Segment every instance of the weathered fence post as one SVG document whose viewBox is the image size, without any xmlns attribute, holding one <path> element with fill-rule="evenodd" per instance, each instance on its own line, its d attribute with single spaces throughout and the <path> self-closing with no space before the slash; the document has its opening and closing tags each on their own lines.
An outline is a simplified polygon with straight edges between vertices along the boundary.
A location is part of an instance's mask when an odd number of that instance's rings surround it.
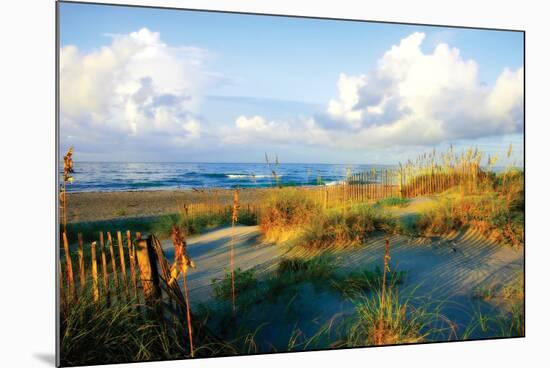
<svg viewBox="0 0 550 368">
<path fill-rule="evenodd" d="M 111 263 L 113 278 L 117 291 L 119 292 L 121 291 L 119 286 L 117 270 L 116 263 L 115 255 L 113 245 L 112 237 L 110 232 L 107 232 L 107 239 L 109 246 L 109 251 L 110 255 Z"/>
<path fill-rule="evenodd" d="M 85 266 L 84 262 L 83 241 L 82 235 L 83 234 L 79 233 L 77 234 L 78 240 L 78 250 L 79 266 L 79 270 L 80 282 L 81 292 L 85 289 L 86 283 Z"/>
<path fill-rule="evenodd" d="M 156 257 L 151 245 L 152 237 L 150 237 L 146 240 L 142 239 L 136 242 L 136 254 L 139 267 L 140 279 L 145 299 L 146 304 L 152 307 L 157 307 L 161 295 L 160 284 L 157 265 L 156 262 Z"/>
<path fill-rule="evenodd" d="M 110 301 L 110 296 L 109 279 L 107 267 L 107 262 L 106 258 L 105 249 L 104 236 L 103 231 L 99 231 L 99 236 L 101 255 L 102 264 L 103 284 L 104 292 L 106 296 L 107 303 L 111 302 Z"/>
<path fill-rule="evenodd" d="M 66 232 L 63 232 L 63 242 L 65 255 L 67 275 L 67 281 L 69 290 L 69 294 L 72 299 L 75 295 L 74 280 L 73 274 L 72 263 L 71 259 L 69 246 L 67 237 Z"/>
<path fill-rule="evenodd" d="M 120 231 L 117 231 L 117 240 L 119 249 L 119 253 L 121 269 L 122 273 L 121 278 L 123 286 L 124 285 L 126 295 L 128 298 L 129 292 L 128 294 L 128 289 L 126 273 L 125 258 L 122 239 L 122 235 Z"/>
<path fill-rule="evenodd" d="M 126 234 L 127 236 L 129 254 L 130 270 L 130 275 L 132 283 L 134 298 L 136 299 L 138 298 L 137 287 L 136 275 L 135 268 L 136 263 L 135 258 L 135 248 L 132 241 L 131 240 L 131 234 L 128 230 Z M 137 232 L 139 233 L 136 233 L 136 237 L 138 240 L 141 239 L 141 233 Z"/>
<path fill-rule="evenodd" d="M 91 253 L 92 271 L 92 275 L 93 281 L 92 285 L 93 297 L 94 302 L 98 302 L 99 300 L 98 276 L 97 269 L 96 248 L 96 241 L 91 242 Z"/>
</svg>

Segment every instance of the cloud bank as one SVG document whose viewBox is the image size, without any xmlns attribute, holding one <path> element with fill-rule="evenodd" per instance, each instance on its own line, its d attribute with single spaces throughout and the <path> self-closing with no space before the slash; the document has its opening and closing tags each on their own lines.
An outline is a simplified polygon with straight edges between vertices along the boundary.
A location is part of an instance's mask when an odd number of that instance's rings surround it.
<svg viewBox="0 0 550 368">
<path fill-rule="evenodd" d="M 440 42 L 432 52 L 424 52 L 421 47 L 426 35 L 414 32 L 386 51 L 380 58 L 374 68 L 358 75 L 339 74 L 336 85 L 336 97 L 326 102 L 326 107 L 313 116 L 299 116 L 289 119 L 273 119 L 254 112 L 249 114 L 220 111 L 213 121 L 206 120 L 207 111 L 201 114 L 201 99 L 227 80 L 207 67 L 213 56 L 209 51 L 195 47 L 166 45 L 158 33 L 144 29 L 124 35 L 113 35 L 110 44 L 99 49 L 85 52 L 74 46 L 63 46 L 60 53 L 60 115 L 62 144 L 79 146 L 79 151 L 105 155 L 113 148 L 130 156 L 144 151 L 143 157 L 154 159 L 150 152 L 160 151 L 164 158 L 176 159 L 177 153 L 194 146 L 205 152 L 216 146 L 235 152 L 241 145 L 313 146 L 320 150 L 345 150 L 385 149 L 392 147 L 434 146 L 450 141 L 509 135 L 521 132 L 523 127 L 523 68 L 502 71 L 495 83 L 489 86 L 480 81 L 477 63 L 473 60 L 465 60 L 457 49 Z"/>
<path fill-rule="evenodd" d="M 162 42 L 159 34 L 144 28 L 126 35 L 113 35 L 111 45 L 89 52 L 83 52 L 74 46 L 64 46 L 60 52 L 60 110 L 62 135 L 83 140 L 88 134 L 125 144 L 147 144 L 153 137 L 164 136 L 163 144 L 182 145 L 198 139 L 201 135 L 201 122 L 197 115 L 198 106 L 205 90 L 220 80 L 219 76 L 206 70 L 205 66 L 210 56 L 207 51 L 193 47 L 172 47 Z"/>
<path fill-rule="evenodd" d="M 421 48 L 425 35 L 421 33 L 413 33 L 389 49 L 379 60 L 376 68 L 360 75 L 340 74 L 337 84 L 338 96 L 328 102 L 326 111 L 292 126 L 285 122 L 266 122 L 260 117 L 239 117 L 235 123 L 235 135 L 240 137 L 241 144 L 244 137 L 269 141 L 280 141 L 281 135 L 290 137 L 303 136 L 306 128 L 314 131 L 306 141 L 311 144 L 327 144 L 348 148 L 381 147 L 395 145 L 433 145 L 452 140 L 477 138 L 521 132 L 523 127 L 523 68 L 513 71 L 504 69 L 493 86 L 486 86 L 479 79 L 478 66 L 474 60 L 463 60 L 459 50 L 441 42 L 432 53 L 424 53 Z"/>
<path fill-rule="evenodd" d="M 292 122 L 282 121 L 268 121 L 262 117 L 257 115 L 250 117 L 242 115 L 235 120 L 235 129 L 228 129 L 224 130 L 225 135 L 223 139 L 224 143 L 239 144 L 254 142 L 262 144 L 267 140 L 271 143 L 280 144 L 299 144 L 322 145 L 329 145 L 331 139 L 328 131 L 320 128 L 312 118 L 306 119 L 299 119 Z"/>
</svg>

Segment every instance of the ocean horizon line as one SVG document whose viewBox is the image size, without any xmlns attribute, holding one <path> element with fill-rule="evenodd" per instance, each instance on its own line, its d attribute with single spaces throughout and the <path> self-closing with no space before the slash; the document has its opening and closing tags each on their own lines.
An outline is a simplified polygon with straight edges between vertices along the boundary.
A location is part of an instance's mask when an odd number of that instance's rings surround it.
<svg viewBox="0 0 550 368">
<path fill-rule="evenodd" d="M 76 164 L 80 163 L 109 164 L 111 163 L 116 164 L 199 164 L 228 165 L 267 165 L 266 161 L 260 162 L 215 162 L 211 161 L 207 162 L 193 161 L 99 161 L 95 160 L 87 161 L 72 160 Z M 336 163 L 314 162 L 279 162 L 279 165 L 343 165 L 366 166 L 399 166 L 399 163 L 386 163 L 388 164 L 380 163 Z M 61 164 L 64 160 L 59 160 Z M 270 164 L 275 164 L 274 162 L 270 162 Z"/>
<path fill-rule="evenodd" d="M 84 161 L 72 160 L 76 164 L 82 163 L 85 164 L 182 164 L 231 165 L 268 165 L 265 161 L 263 162 L 210 162 L 188 161 L 94 161 Z M 317 165 L 360 166 L 382 166 L 391 167 L 393 166 L 398 167 L 400 164 L 404 166 L 406 162 L 390 163 L 326 163 L 318 162 L 320 163 L 308 162 L 279 162 L 278 165 Z M 492 169 L 502 169 L 506 168 L 523 169 L 526 165 L 522 164 L 520 165 L 492 165 Z M 488 165 L 482 165 L 479 166 L 485 169 Z M 275 162 L 269 162 L 270 165 L 275 165 Z M 63 160 L 60 160 L 60 164 L 63 165 Z"/>
</svg>

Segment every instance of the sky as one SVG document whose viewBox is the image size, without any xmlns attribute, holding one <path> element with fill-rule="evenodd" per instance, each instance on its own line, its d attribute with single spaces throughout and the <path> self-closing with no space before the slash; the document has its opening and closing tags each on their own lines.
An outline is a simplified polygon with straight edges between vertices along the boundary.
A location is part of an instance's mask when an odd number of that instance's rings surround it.
<svg viewBox="0 0 550 368">
<path fill-rule="evenodd" d="M 170 162 L 262 162 L 265 153 L 278 156 L 281 162 L 304 163 L 395 164 L 434 149 L 445 150 L 451 143 L 457 148 L 474 146 L 489 154 L 504 157 L 511 142 L 514 148 L 510 160 L 519 165 L 523 163 L 523 33 L 517 32 L 327 20 L 84 4 L 60 3 L 60 143 L 62 152 L 71 145 L 75 147 L 75 160 L 87 161 Z"/>
</svg>

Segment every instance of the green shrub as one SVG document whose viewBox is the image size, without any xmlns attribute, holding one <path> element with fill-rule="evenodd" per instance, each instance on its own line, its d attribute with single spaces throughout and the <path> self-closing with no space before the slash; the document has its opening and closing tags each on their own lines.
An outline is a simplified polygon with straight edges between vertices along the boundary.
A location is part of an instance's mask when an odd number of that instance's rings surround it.
<svg viewBox="0 0 550 368">
<path fill-rule="evenodd" d="M 397 207 L 403 207 L 409 204 L 410 200 L 411 199 L 400 197 L 389 197 L 376 201 L 376 205 L 380 206 Z"/>
<path fill-rule="evenodd" d="M 340 209 L 326 212 L 320 214 L 316 217 L 305 227 L 302 235 L 296 244 L 305 248 L 319 250 L 334 248 L 338 248 L 361 245 L 366 241 L 368 236 L 376 231 L 382 231 L 390 233 L 395 232 L 398 226 L 397 220 L 391 216 L 380 212 L 368 206 L 357 206 L 344 212 Z"/>
<path fill-rule="evenodd" d="M 298 190 L 294 188 L 284 188 L 273 191 L 267 201 L 266 208 L 262 211 L 262 215 L 260 221 L 260 228 L 267 240 L 274 241 L 283 241 L 289 239 L 298 235 L 304 226 L 320 213 L 320 206 L 307 196 L 306 196 L 302 190 Z"/>
<path fill-rule="evenodd" d="M 277 277 L 283 277 L 291 275 L 296 282 L 324 279 L 332 277 L 337 266 L 333 257 L 327 254 L 321 254 L 310 258 L 300 258 L 296 257 L 290 258 L 285 258 L 280 261 L 277 270 Z"/>
<path fill-rule="evenodd" d="M 384 291 L 376 291 L 370 296 L 363 295 L 356 302 L 356 314 L 348 319 L 344 325 L 348 326 L 344 338 L 344 346 L 353 347 L 375 345 L 387 345 L 415 343 L 431 340 L 429 338 L 441 333 L 435 327 L 440 319 L 437 309 L 426 304 L 421 307 L 412 307 L 411 302 L 411 297 L 404 299 L 400 298 L 397 292 L 391 288 Z M 382 294 L 386 299 L 382 303 Z M 429 312 L 428 308 L 435 309 Z"/>
<path fill-rule="evenodd" d="M 238 295 L 255 289 L 258 285 L 258 281 L 256 277 L 254 268 L 243 271 L 239 268 L 234 270 L 235 286 L 235 293 Z M 212 284 L 214 292 L 216 298 L 224 300 L 232 300 L 232 277 L 230 272 L 225 272 L 223 279 L 213 279 Z"/>
<path fill-rule="evenodd" d="M 334 282 L 334 287 L 345 295 L 350 296 L 359 295 L 368 291 L 379 290 L 382 288 L 383 278 L 383 271 L 377 266 L 373 271 L 367 270 L 352 272 L 340 278 Z M 406 271 L 389 271 L 386 276 L 386 285 L 390 288 L 403 283 L 406 275 Z"/>
</svg>

